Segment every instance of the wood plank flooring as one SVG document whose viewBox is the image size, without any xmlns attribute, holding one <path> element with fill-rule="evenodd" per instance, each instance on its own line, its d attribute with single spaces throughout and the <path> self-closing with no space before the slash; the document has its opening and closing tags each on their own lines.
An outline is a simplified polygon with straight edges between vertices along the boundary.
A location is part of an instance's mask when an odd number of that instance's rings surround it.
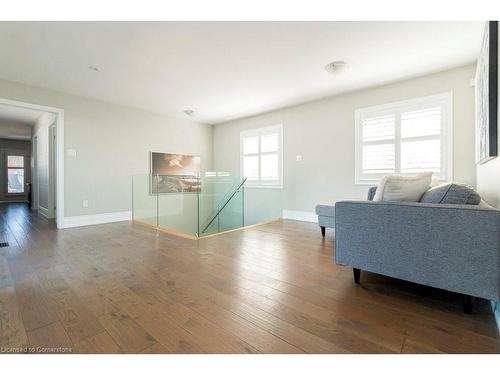
<svg viewBox="0 0 500 375">
<path fill-rule="evenodd" d="M 35 348 L 46 353 L 60 348 L 77 353 L 500 353 L 500 339 L 487 301 L 478 301 L 473 315 L 462 314 L 460 295 L 363 272 L 360 286 L 354 285 L 351 269 L 333 264 L 334 247 L 331 232 L 323 240 L 317 225 L 295 221 L 281 221 L 196 241 L 163 234 L 157 236 L 154 230 L 126 222 L 55 231 L 52 224 L 30 212 L 23 204 L 0 205 L 0 241 L 11 245 L 0 249 L 0 345 L 3 352 L 17 348 Z"/>
</svg>

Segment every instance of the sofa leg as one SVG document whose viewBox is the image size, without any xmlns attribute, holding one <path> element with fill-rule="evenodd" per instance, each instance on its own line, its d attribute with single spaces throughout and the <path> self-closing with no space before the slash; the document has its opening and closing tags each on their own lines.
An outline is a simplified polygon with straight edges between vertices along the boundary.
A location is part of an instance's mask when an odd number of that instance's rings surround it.
<svg viewBox="0 0 500 375">
<path fill-rule="evenodd" d="M 475 297 L 468 295 L 464 295 L 463 310 L 466 314 L 472 314 L 473 307 L 474 303 Z"/>
<path fill-rule="evenodd" d="M 356 284 L 360 284 L 360 280 L 361 270 L 356 268 L 353 268 L 353 270 L 354 280 Z"/>
<path fill-rule="evenodd" d="M 321 228 L 322 237 L 325 237 L 326 232 L 326 228 L 323 226 L 319 227 Z"/>
</svg>

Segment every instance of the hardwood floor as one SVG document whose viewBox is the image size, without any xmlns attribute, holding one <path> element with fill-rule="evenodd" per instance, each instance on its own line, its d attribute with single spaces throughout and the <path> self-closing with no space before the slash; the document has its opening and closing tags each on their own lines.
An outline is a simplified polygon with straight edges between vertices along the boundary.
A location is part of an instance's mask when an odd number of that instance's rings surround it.
<svg viewBox="0 0 500 375">
<path fill-rule="evenodd" d="M 361 285 L 354 285 L 351 269 L 334 265 L 332 258 L 334 249 L 331 231 L 324 240 L 317 225 L 294 221 L 281 221 L 196 241 L 156 233 L 151 229 L 125 222 L 56 231 L 46 220 L 30 213 L 23 204 L 0 206 L 0 241 L 10 245 L 0 249 L 0 344 L 3 352 L 17 348 L 39 348 L 46 353 L 57 350 L 81 353 L 488 353 L 500 353 L 500 339 L 487 301 L 478 301 L 473 315 L 463 315 L 460 295 L 362 272 Z"/>
</svg>

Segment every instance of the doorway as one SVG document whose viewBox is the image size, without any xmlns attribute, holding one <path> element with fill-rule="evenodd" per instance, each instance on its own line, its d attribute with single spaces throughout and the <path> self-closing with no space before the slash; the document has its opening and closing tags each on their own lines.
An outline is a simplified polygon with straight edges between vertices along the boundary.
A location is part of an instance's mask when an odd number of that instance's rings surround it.
<svg viewBox="0 0 500 375">
<path fill-rule="evenodd" d="M 28 202 L 31 179 L 30 156 L 31 158 L 31 140 L 27 139 L 15 139 L 9 138 L 5 130 L 0 116 L 0 202 L 4 203 L 15 202 Z"/>
<path fill-rule="evenodd" d="M 31 208 L 47 219 L 55 219 L 57 228 L 64 228 L 64 147 L 63 143 L 64 135 L 64 111 L 61 109 L 5 99 L 0 99 L 0 121 L 2 111 L 13 114 L 17 114 L 25 120 L 31 119 L 31 130 L 28 151 L 24 153 L 9 149 L 3 154 L 0 150 L 0 161 L 5 160 L 6 164 L 4 176 L 8 179 L 9 183 L 7 190 L 12 195 L 9 197 L 17 197 L 19 202 L 32 200 Z M 31 187 L 31 200 L 29 193 Z M 35 115 L 36 121 L 32 119 Z M 0 191 L 2 185 L 0 180 Z"/>
</svg>

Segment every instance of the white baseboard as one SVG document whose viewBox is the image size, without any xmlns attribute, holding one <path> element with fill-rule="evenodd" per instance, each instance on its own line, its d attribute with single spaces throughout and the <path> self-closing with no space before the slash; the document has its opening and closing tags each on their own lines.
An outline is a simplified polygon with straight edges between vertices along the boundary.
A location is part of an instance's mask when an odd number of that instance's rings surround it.
<svg viewBox="0 0 500 375">
<path fill-rule="evenodd" d="M 123 211 L 121 212 L 106 213 L 100 214 L 65 217 L 61 226 L 61 228 L 67 228 L 83 226 L 102 224 L 109 223 L 132 220 L 132 211 Z"/>
<path fill-rule="evenodd" d="M 317 223 L 319 218 L 317 216 L 314 212 L 304 211 L 284 210 L 283 209 L 282 214 L 283 219 L 288 219 L 302 221 Z"/>
<path fill-rule="evenodd" d="M 38 208 L 38 213 L 42 215 L 44 217 L 48 219 L 49 218 L 48 209 L 40 206 Z"/>
</svg>

